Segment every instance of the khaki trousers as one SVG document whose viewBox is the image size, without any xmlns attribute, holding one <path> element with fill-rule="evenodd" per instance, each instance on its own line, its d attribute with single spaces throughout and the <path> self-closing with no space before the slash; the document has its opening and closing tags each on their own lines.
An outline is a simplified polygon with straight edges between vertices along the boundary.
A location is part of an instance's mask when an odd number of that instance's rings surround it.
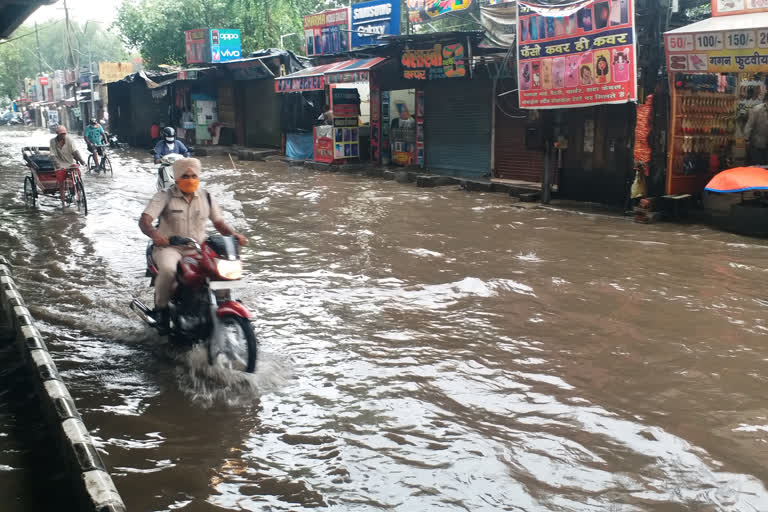
<svg viewBox="0 0 768 512">
<path fill-rule="evenodd" d="M 180 247 L 169 247 L 155 247 L 152 254 L 155 265 L 158 270 L 158 274 L 155 280 L 155 308 L 160 309 L 167 308 L 171 296 L 174 290 L 176 283 L 176 275 L 177 267 L 188 249 Z"/>
</svg>

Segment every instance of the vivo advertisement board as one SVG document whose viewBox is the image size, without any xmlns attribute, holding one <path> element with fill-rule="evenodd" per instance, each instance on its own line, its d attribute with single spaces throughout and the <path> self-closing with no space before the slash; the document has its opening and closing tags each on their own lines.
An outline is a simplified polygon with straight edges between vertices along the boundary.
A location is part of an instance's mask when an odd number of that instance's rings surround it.
<svg viewBox="0 0 768 512">
<path fill-rule="evenodd" d="M 239 29 L 210 29 L 210 35 L 211 63 L 218 63 L 241 59 L 242 57 L 242 51 L 241 34 Z"/>
<path fill-rule="evenodd" d="M 385 35 L 398 35 L 400 31 L 400 21 L 401 13 L 399 0 L 375 0 L 352 5 L 352 31 L 351 38 L 352 48 L 359 48 L 383 43 L 376 38 Z"/>
</svg>

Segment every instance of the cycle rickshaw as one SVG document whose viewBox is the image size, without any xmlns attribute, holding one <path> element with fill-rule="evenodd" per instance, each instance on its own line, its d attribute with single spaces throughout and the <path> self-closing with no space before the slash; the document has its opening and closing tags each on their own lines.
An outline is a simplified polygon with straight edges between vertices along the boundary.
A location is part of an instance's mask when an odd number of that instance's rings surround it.
<svg viewBox="0 0 768 512">
<path fill-rule="evenodd" d="M 48 147 L 24 147 L 21 152 L 26 165 L 30 170 L 30 175 L 24 178 L 24 196 L 25 204 L 30 207 L 36 206 L 38 198 L 41 194 L 59 198 L 59 189 L 56 177 L 56 170 Z M 76 204 L 79 211 L 87 216 L 87 199 L 79 167 L 74 166 L 66 169 L 65 188 L 65 200 L 68 205 Z"/>
</svg>

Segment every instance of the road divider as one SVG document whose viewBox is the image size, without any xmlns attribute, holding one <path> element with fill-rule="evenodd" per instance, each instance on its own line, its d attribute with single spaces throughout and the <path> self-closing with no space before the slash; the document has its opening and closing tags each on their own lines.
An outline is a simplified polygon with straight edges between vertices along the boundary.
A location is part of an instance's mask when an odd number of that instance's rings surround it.
<svg viewBox="0 0 768 512">
<path fill-rule="evenodd" d="M 7 328 L 8 336 L 14 343 L 29 372 L 50 433 L 55 436 L 57 455 L 63 458 L 80 504 L 76 507 L 71 504 L 62 504 L 62 509 L 101 512 L 125 512 L 126 508 L 102 460 L 65 384 L 61 379 L 55 364 L 12 276 L 11 266 L 5 258 L 0 255 L 0 324 Z"/>
</svg>

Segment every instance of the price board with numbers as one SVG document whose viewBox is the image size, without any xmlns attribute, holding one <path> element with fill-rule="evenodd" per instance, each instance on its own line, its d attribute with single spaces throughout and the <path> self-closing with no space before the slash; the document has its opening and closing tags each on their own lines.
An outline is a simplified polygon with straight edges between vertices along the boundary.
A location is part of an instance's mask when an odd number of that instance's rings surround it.
<svg viewBox="0 0 768 512">
<path fill-rule="evenodd" d="M 674 30 L 665 34 L 665 47 L 668 69 L 675 72 L 700 72 L 704 73 L 731 72 L 753 72 L 768 71 L 768 26 L 763 29 L 751 29 L 695 32 L 695 25 Z"/>
</svg>

